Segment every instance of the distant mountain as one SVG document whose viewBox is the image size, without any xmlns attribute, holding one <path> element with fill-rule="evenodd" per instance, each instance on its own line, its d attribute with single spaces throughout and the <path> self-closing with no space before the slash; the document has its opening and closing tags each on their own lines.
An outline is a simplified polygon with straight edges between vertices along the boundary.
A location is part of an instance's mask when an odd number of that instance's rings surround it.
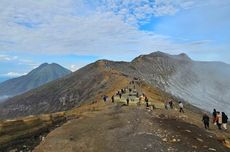
<svg viewBox="0 0 230 152">
<path fill-rule="evenodd" d="M 101 96 L 105 95 L 107 91 L 115 88 L 116 84 L 120 90 L 122 86 L 123 81 L 124 82 L 128 83 L 127 77 L 120 73 L 116 71 L 112 71 L 107 68 L 104 61 L 97 61 L 97 62 L 90 64 L 67 76 L 39 87 L 23 94 L 10 99 L 0 105 L 0 118 L 7 118 L 11 117 L 24 116 L 34 114 L 48 113 L 53 112 L 66 110 L 78 106 L 83 103 L 101 100 Z"/>
<path fill-rule="evenodd" d="M 25 92 L 38 87 L 44 84 L 62 77 L 66 75 L 71 73 L 72 72 L 59 65 L 54 63 L 50 64 L 46 63 L 44 63 L 37 68 L 33 70 L 26 75 L 16 78 L 11 79 L 4 82 L 0 83 L 0 99 L 8 96 L 9 97 L 24 93 Z"/>
<path fill-rule="evenodd" d="M 105 60 L 100 60 L 84 67 L 68 76 L 40 87 L 24 94 L 13 98 L 0 105 L 0 112 L 3 117 L 11 117 L 52 112 L 66 110 L 85 102 L 92 102 L 102 95 L 109 89 L 116 88 L 113 86 L 121 85 L 122 80 L 127 82 L 135 77 L 149 84 L 173 95 L 179 97 L 200 108 L 211 111 L 214 108 L 221 111 L 224 111 L 230 115 L 229 111 L 230 107 L 229 101 L 230 97 L 230 65 L 219 62 L 202 62 L 194 61 L 185 54 L 171 55 L 161 52 L 155 52 L 147 55 L 142 55 L 129 62 L 116 62 Z"/>
</svg>

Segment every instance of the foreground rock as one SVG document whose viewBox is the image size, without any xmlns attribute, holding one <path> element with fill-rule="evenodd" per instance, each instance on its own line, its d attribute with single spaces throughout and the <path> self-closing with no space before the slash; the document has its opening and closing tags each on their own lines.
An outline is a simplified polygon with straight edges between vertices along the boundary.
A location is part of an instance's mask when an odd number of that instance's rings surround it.
<svg viewBox="0 0 230 152">
<path fill-rule="evenodd" d="M 204 130 L 193 125 L 177 120 L 163 118 L 157 117 L 156 112 L 149 112 L 144 108 L 142 107 L 111 105 L 106 110 L 87 113 L 78 119 L 72 120 L 50 133 L 45 140 L 39 146 L 35 148 L 34 152 L 73 152 L 77 151 L 92 152 L 106 152 L 110 151 L 115 152 L 122 152 L 126 151 L 135 152 L 145 151 L 154 152 L 168 152 L 166 151 L 192 152 L 196 151 L 209 152 L 214 149 L 221 152 L 230 151 L 214 138 L 211 138 L 210 133 L 205 132 Z M 185 130 L 191 131 L 189 133 Z"/>
</svg>

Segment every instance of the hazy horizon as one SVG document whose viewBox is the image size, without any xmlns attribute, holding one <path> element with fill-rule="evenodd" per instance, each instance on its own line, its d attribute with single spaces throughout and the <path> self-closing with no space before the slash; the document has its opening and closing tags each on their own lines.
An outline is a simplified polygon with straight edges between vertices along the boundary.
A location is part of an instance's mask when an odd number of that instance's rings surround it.
<svg viewBox="0 0 230 152">
<path fill-rule="evenodd" d="M 230 20 L 228 15 L 230 12 L 230 2 L 226 0 L 219 1 L 211 0 L 204 1 L 190 0 L 167 1 L 161 0 L 149 1 L 151 0 L 140 0 L 136 1 L 128 0 L 124 1 L 120 0 L 66 0 L 61 3 L 57 0 L 43 1 L 36 1 L 26 0 L 22 2 L 15 0 L 9 1 L 5 0 L 1 0 L 0 13 L 0 25 L 1 29 L 0 34 L 0 82 L 10 78 L 17 77 L 27 73 L 44 62 L 50 63 L 55 62 L 73 71 L 90 63 L 100 59 L 117 60 L 129 61 L 141 54 L 146 54 L 157 51 L 161 51 L 171 54 L 185 53 L 194 60 L 203 61 L 218 61 L 230 64 L 229 39 L 230 41 Z"/>
<path fill-rule="evenodd" d="M 0 76 L 0 83 L 1 83 L 8 80 L 22 76 L 27 74 L 34 69 L 35 69 L 42 64 L 46 63 L 50 64 L 55 63 L 57 62 L 44 62 L 40 64 L 36 66 L 35 65 L 32 69 L 28 69 L 28 71 L 22 74 L 16 73 L 8 73 L 8 75 Z M 71 67 L 69 68 L 60 64 L 61 63 L 56 63 L 62 66 L 67 69 L 72 70 L 70 71 L 74 72 L 83 67 L 89 64 L 98 60 L 104 60 L 102 59 L 108 60 L 110 59 L 103 58 L 99 58 L 99 59 L 92 60 L 91 62 L 87 63 L 84 65 L 82 65 L 78 67 L 75 69 L 71 69 Z M 208 61 L 196 60 L 192 59 L 193 61 L 202 62 L 220 62 L 230 65 L 230 64 L 222 61 L 211 61 L 213 60 Z M 171 54 L 167 53 L 170 55 L 178 55 L 182 53 L 184 52 L 182 52 L 178 54 Z M 129 60 L 123 60 L 129 62 L 135 58 L 135 57 Z M 140 55 L 148 55 L 146 54 L 140 54 L 136 56 L 136 57 Z M 123 61 L 121 60 L 112 60 L 115 61 Z M 165 53 L 167 52 L 162 52 L 164 53 Z M 149 52 L 152 53 L 154 52 Z M 161 52 L 163 51 L 159 51 Z"/>
</svg>

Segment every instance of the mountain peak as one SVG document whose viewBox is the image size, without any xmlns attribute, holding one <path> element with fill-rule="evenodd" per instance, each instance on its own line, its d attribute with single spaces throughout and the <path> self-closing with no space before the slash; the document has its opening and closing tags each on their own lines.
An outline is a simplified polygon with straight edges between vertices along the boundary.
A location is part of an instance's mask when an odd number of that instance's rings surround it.
<svg viewBox="0 0 230 152">
<path fill-rule="evenodd" d="M 151 53 L 147 56 L 156 57 L 171 57 L 182 60 L 186 60 L 191 61 L 192 59 L 185 53 L 181 53 L 177 55 L 173 55 L 159 51 Z"/>
<path fill-rule="evenodd" d="M 184 53 L 179 53 L 181 54 L 177 55 L 178 57 L 184 60 L 192 61 L 190 60 L 192 60 L 188 55 Z"/>
<path fill-rule="evenodd" d="M 42 64 L 38 66 L 38 68 L 42 68 L 48 66 L 46 65 L 50 65 L 47 63 L 42 63 Z"/>
<path fill-rule="evenodd" d="M 192 60 L 187 54 L 183 53 L 181 53 L 177 55 L 173 55 L 159 51 L 155 51 L 157 52 L 153 52 L 149 54 L 145 55 L 141 55 L 134 59 L 132 62 L 138 61 L 142 61 L 142 60 L 147 58 L 150 59 L 158 58 L 158 57 L 166 59 L 182 60 L 185 61 L 192 61 Z"/>
<path fill-rule="evenodd" d="M 20 94 L 25 92 L 34 88 L 36 88 L 44 84 L 62 77 L 70 73 L 71 73 L 71 71 L 63 67 L 58 64 L 54 63 L 50 64 L 46 63 L 44 63 L 42 64 L 28 73 L 28 74 L 17 78 L 11 79 L 0 84 L 0 96 L 12 96 Z"/>
<path fill-rule="evenodd" d="M 152 56 L 168 56 L 169 54 L 159 51 L 155 51 L 157 52 L 153 52 L 148 55 Z"/>
<path fill-rule="evenodd" d="M 51 64 L 44 62 L 46 63 L 42 63 L 39 67 L 43 67 L 42 68 L 49 66 L 61 66 L 59 64 L 55 63 L 49 63 Z"/>
</svg>

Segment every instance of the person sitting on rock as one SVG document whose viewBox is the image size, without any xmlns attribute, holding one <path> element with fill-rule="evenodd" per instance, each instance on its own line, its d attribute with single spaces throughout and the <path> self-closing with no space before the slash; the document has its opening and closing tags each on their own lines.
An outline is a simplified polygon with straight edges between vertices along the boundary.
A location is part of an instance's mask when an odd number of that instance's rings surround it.
<svg viewBox="0 0 230 152">
<path fill-rule="evenodd" d="M 228 117 L 227 116 L 223 111 L 222 114 L 222 121 L 224 130 L 227 130 Z"/>
<path fill-rule="evenodd" d="M 202 120 L 204 124 L 205 129 L 209 129 L 209 117 L 206 113 L 203 115 L 203 119 Z"/>
</svg>

